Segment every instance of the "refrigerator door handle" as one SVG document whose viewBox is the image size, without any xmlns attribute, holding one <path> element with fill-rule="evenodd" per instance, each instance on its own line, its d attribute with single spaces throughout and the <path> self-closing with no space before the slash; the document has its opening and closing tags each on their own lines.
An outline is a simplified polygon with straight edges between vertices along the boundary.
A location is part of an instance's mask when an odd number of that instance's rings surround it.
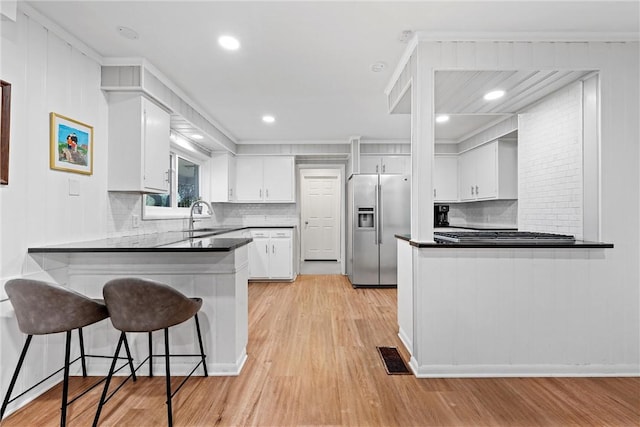
<svg viewBox="0 0 640 427">
<path fill-rule="evenodd" d="M 383 190 L 381 185 L 378 185 L 378 201 L 377 199 L 378 207 L 378 221 L 379 219 L 378 226 L 378 243 L 382 245 L 383 227 L 384 222 L 383 215 L 384 215 L 383 210 Z"/>
<path fill-rule="evenodd" d="M 379 234 L 379 217 L 380 213 L 379 196 L 379 187 L 377 184 L 375 187 L 375 193 L 374 226 L 375 227 L 374 234 L 374 244 L 378 246 Z"/>
</svg>

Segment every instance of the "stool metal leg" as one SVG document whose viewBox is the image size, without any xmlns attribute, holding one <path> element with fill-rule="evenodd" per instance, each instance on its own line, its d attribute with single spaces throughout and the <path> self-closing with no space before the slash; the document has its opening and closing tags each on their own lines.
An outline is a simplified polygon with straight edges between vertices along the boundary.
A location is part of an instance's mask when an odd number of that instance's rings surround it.
<svg viewBox="0 0 640 427">
<path fill-rule="evenodd" d="M 10 400 L 11 395 L 19 374 L 20 370 L 25 358 L 26 354 L 31 342 L 33 335 L 28 335 L 22 350 L 15 370 L 10 383 L 7 393 L 0 410 L 0 421 L 3 417 L 7 407 Z"/>
<path fill-rule="evenodd" d="M 108 375 L 105 384 L 94 419 L 93 427 L 97 427 L 102 408 L 105 402 L 109 387 L 115 368 L 123 341 L 126 339 L 125 333 L 121 331 L 121 335 L 117 345 Z"/>
<path fill-rule="evenodd" d="M 169 343 L 169 337 L 168 328 L 165 328 L 164 331 L 165 349 L 166 381 L 167 401 L 168 421 L 168 426 L 171 427 L 173 426 L 172 420 L 171 387 L 170 364 Z"/>
<path fill-rule="evenodd" d="M 149 376 L 153 378 L 153 363 L 152 344 L 152 332 L 148 332 L 148 338 L 149 358 Z"/>
<path fill-rule="evenodd" d="M 198 318 L 198 314 L 196 313 L 194 317 L 195 319 L 197 333 L 202 361 L 204 373 L 204 377 L 208 377 L 208 373 L 206 363 L 202 339 L 199 321 Z"/>
<path fill-rule="evenodd" d="M 83 377 L 87 377 L 86 363 L 85 354 L 84 342 L 82 328 L 78 328 L 79 343 L 80 349 L 81 359 L 82 371 Z"/>
<path fill-rule="evenodd" d="M 66 332 L 65 353 L 64 377 L 63 382 L 62 400 L 60 424 L 61 427 L 66 427 L 67 403 L 68 399 L 69 377 L 69 362 L 70 358 L 71 336 L 71 330 Z"/>
<path fill-rule="evenodd" d="M 137 376 L 136 378 L 135 370 L 133 365 L 133 361 L 128 343 L 128 341 L 125 333 L 124 340 L 124 345 L 129 366 L 131 371 L 132 377 L 133 382 L 137 381 Z"/>
</svg>

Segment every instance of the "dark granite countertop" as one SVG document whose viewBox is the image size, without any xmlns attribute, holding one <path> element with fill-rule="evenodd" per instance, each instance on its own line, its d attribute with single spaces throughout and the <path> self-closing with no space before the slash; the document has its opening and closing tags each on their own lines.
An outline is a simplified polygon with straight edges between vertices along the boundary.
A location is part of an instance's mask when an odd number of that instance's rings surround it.
<svg viewBox="0 0 640 427">
<path fill-rule="evenodd" d="M 547 243 L 543 242 L 539 243 L 514 243 L 501 241 L 497 242 L 467 243 L 460 243 L 439 241 L 435 242 L 422 242 L 412 241 L 410 235 L 406 234 L 395 234 L 396 238 L 409 242 L 411 246 L 422 248 L 511 248 L 588 248 L 614 248 L 613 244 L 609 243 L 593 242 L 576 240 L 575 242 L 561 243 Z"/>
<path fill-rule="evenodd" d="M 28 247 L 28 253 L 73 253 L 82 252 L 86 253 L 93 252 L 228 252 L 252 242 L 252 238 L 236 238 L 214 237 L 218 235 L 244 229 L 257 228 L 293 228 L 294 226 L 262 226 L 260 227 L 235 227 L 202 229 L 191 232 L 176 231 L 133 236 L 118 237 L 37 247 Z"/>
</svg>

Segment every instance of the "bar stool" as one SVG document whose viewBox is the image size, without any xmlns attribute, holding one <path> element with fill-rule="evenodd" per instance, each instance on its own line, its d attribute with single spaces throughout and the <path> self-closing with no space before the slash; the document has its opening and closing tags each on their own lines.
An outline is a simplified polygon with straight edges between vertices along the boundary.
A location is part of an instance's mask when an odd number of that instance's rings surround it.
<svg viewBox="0 0 640 427">
<path fill-rule="evenodd" d="M 70 365 L 81 359 L 83 377 L 87 377 L 85 357 L 108 357 L 85 354 L 82 328 L 110 317 L 107 308 L 102 300 L 95 300 L 58 285 L 41 281 L 26 279 L 12 279 L 5 284 L 5 289 L 16 315 L 19 328 L 27 337 L 0 411 L 0 421 L 4 415 L 7 405 L 33 389 L 64 369 L 60 426 L 66 426 L 67 406 L 102 382 L 105 378 L 96 383 L 70 401 L 68 399 L 69 373 Z M 66 332 L 65 355 L 64 367 L 58 370 L 11 400 L 11 395 L 33 336 L 59 333 Z M 71 334 L 75 328 L 78 332 L 80 351 L 80 356 L 70 362 Z M 134 380 L 136 379 L 128 344 L 125 340 L 126 357 Z"/>
<path fill-rule="evenodd" d="M 154 357 L 165 357 L 165 373 L 167 414 L 169 427 L 173 426 L 172 407 L 171 401 L 173 397 L 202 363 L 204 376 L 208 376 L 202 339 L 198 317 L 198 312 L 202 305 L 202 298 L 189 298 L 168 285 L 148 279 L 132 278 L 122 278 L 112 280 L 106 283 L 103 289 L 103 295 L 110 314 L 111 321 L 114 327 L 121 331 L 121 336 L 116 348 L 110 371 L 108 375 L 95 417 L 93 427 L 97 426 L 103 405 L 122 387 L 123 383 L 107 397 L 109 387 L 115 365 L 120 352 L 121 346 L 126 340 L 126 332 L 148 332 L 149 353 L 148 357 L 142 361 L 136 370 L 149 360 L 150 376 L 153 376 L 152 366 Z M 193 317 L 195 321 L 200 354 L 172 355 L 169 351 L 169 339 L 168 328 L 184 322 Z M 172 393 L 170 379 L 170 356 L 198 356 L 200 360 L 192 370 Z M 152 351 L 152 331 L 164 330 L 164 355 L 154 355 Z"/>
</svg>

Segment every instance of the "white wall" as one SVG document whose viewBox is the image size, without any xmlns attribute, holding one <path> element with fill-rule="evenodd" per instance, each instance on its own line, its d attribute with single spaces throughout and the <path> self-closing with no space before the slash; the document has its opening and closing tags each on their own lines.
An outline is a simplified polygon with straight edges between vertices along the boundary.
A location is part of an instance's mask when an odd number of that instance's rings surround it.
<svg viewBox="0 0 640 427">
<path fill-rule="evenodd" d="M 518 225 L 520 230 L 562 233 L 572 235 L 579 239 L 583 238 L 583 166 L 582 109 L 582 82 L 576 82 L 552 94 L 531 108 L 519 115 L 518 136 Z"/>
<path fill-rule="evenodd" d="M 104 237 L 107 229 L 107 105 L 100 87 L 100 65 L 71 46 L 39 23 L 19 11 L 16 22 L 2 20 L 0 62 L 2 79 L 12 83 L 11 127 L 9 185 L 0 187 L 0 301 L 5 297 L 4 284 L 9 278 L 25 276 L 66 283 L 66 263 L 64 257 L 45 262 L 39 257 L 40 265 L 27 255 L 27 247 Z M 55 112 L 94 126 L 94 155 L 93 174 L 89 176 L 51 170 L 49 166 L 49 112 Z M 18 332 L 9 302 L 4 299 L 0 304 L 0 396 L 4 395 L 23 340 L 22 334 Z M 27 384 L 31 384 L 62 365 L 62 348 L 59 336 L 35 338 L 27 362 L 29 369 L 17 384 L 17 393 Z M 79 196 L 69 196 L 70 181 L 76 181 L 79 188 Z"/>
</svg>

